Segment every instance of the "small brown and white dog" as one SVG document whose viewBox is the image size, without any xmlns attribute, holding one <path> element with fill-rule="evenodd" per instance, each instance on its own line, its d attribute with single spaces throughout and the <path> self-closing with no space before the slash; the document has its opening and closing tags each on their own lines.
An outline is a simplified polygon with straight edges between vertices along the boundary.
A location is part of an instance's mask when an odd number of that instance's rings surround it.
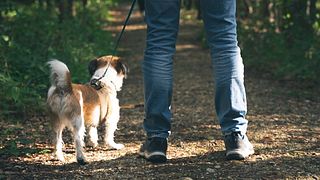
<svg viewBox="0 0 320 180">
<path fill-rule="evenodd" d="M 123 79 L 127 76 L 127 67 L 122 63 L 118 57 L 108 56 L 104 56 L 94 60 L 89 63 L 89 72 L 91 76 L 91 84 L 73 84 L 71 81 L 71 76 L 67 66 L 63 63 L 57 60 L 53 60 L 48 62 L 51 69 L 51 87 L 49 88 L 47 102 L 48 107 L 54 133 L 55 153 L 57 160 L 64 161 L 64 158 L 62 150 L 63 143 L 62 138 L 62 132 L 65 127 L 68 127 L 72 132 L 75 143 L 77 160 L 79 164 L 86 164 L 86 160 L 83 153 L 84 139 L 86 128 L 88 129 L 89 139 L 88 145 L 95 147 L 98 145 L 98 141 L 97 126 L 101 123 L 105 123 L 106 127 L 104 139 L 105 143 L 116 149 L 120 149 L 125 146 L 122 144 L 118 144 L 114 142 L 114 136 L 120 116 L 119 100 L 117 98 L 117 91 L 120 91 L 123 83 Z"/>
</svg>

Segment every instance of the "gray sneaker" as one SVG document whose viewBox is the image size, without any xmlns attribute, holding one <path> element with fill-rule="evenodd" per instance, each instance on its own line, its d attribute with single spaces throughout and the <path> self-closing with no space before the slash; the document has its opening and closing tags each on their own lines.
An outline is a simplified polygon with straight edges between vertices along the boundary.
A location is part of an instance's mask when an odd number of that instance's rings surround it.
<svg viewBox="0 0 320 180">
<path fill-rule="evenodd" d="M 254 150 L 253 146 L 249 141 L 246 135 L 242 135 L 241 132 L 232 132 L 232 133 L 225 135 L 224 140 L 226 151 L 226 159 L 229 160 L 243 160 L 249 156 L 253 154 L 254 154 Z"/>
</svg>

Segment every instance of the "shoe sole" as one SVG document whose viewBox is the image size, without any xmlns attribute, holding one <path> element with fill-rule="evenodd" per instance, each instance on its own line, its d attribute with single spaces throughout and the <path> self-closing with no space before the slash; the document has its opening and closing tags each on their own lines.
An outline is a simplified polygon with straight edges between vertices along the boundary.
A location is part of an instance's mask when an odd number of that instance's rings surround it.
<svg viewBox="0 0 320 180">
<path fill-rule="evenodd" d="M 244 160 L 245 158 L 243 155 L 239 154 L 229 154 L 226 156 L 226 160 Z"/>
<path fill-rule="evenodd" d="M 253 154 L 254 154 L 254 150 L 250 150 L 252 149 L 249 150 L 244 153 L 239 150 L 236 150 L 227 152 L 226 157 L 227 160 L 243 160 Z"/>
<path fill-rule="evenodd" d="M 149 154 L 144 152 L 140 152 L 139 154 L 140 156 L 145 158 L 146 160 L 151 162 L 154 163 L 165 163 L 167 160 L 166 155 L 162 152 L 155 152 L 149 153 Z"/>
</svg>

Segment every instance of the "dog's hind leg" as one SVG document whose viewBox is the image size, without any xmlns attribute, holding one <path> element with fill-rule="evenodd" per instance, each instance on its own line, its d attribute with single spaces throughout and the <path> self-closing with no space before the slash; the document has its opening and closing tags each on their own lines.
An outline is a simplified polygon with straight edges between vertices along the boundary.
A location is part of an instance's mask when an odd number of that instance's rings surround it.
<svg viewBox="0 0 320 180">
<path fill-rule="evenodd" d="M 98 133 L 97 128 L 99 124 L 100 120 L 100 106 L 96 106 L 98 107 L 95 107 L 91 114 L 92 115 L 88 117 L 86 117 L 91 119 L 91 123 L 87 126 L 89 126 L 88 130 L 89 138 L 87 145 L 92 147 L 94 148 L 98 146 Z"/>
<path fill-rule="evenodd" d="M 55 147 L 55 148 L 54 152 L 56 157 L 59 161 L 64 162 L 65 160 L 64 158 L 62 149 L 63 147 L 62 133 L 65 126 L 56 115 L 54 118 L 52 115 L 53 131 L 54 135 L 53 140 Z"/>
<path fill-rule="evenodd" d="M 73 128 L 72 130 L 75 144 L 76 152 L 77 162 L 81 165 L 87 164 L 83 151 L 84 141 L 85 132 L 84 119 L 80 116 L 73 118 L 73 122 L 72 124 Z"/>
</svg>

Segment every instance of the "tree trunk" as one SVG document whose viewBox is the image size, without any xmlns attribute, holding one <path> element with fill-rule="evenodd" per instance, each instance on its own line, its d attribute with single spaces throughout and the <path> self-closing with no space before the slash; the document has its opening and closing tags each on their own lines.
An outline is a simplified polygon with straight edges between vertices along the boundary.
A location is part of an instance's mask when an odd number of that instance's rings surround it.
<svg viewBox="0 0 320 180">
<path fill-rule="evenodd" d="M 87 3 L 88 5 L 88 0 L 82 0 L 83 9 L 86 9 Z"/>
<path fill-rule="evenodd" d="M 317 0 L 310 0 L 309 11 L 310 9 L 310 18 L 311 24 L 314 24 L 316 20 L 317 9 L 316 4 L 317 4 Z"/>
<path fill-rule="evenodd" d="M 245 11 L 244 15 L 245 13 L 245 18 L 249 17 L 249 15 L 253 13 L 253 8 L 251 3 L 250 0 L 243 0 L 244 5 L 245 9 L 244 11 Z"/>
<path fill-rule="evenodd" d="M 67 13 L 69 18 L 74 17 L 76 14 L 76 9 L 74 4 L 74 0 L 68 0 L 67 5 Z"/>
<path fill-rule="evenodd" d="M 269 17 L 270 15 L 269 6 L 270 8 L 271 4 L 270 0 L 262 0 L 261 7 L 262 8 L 261 11 L 263 17 Z"/>
<path fill-rule="evenodd" d="M 50 0 L 46 0 L 46 7 L 48 11 L 52 11 L 53 7 L 53 2 Z"/>
<path fill-rule="evenodd" d="M 283 12 L 281 6 L 282 8 L 282 4 L 281 3 L 277 3 L 277 0 L 272 0 L 273 7 L 271 11 L 274 16 L 275 24 L 275 32 L 281 32 L 283 23 Z"/>
<path fill-rule="evenodd" d="M 287 12 L 284 13 L 291 15 L 287 17 L 285 24 L 286 28 L 285 29 L 286 40 L 289 47 L 290 47 L 303 40 L 309 39 L 311 35 L 312 37 L 313 31 L 312 25 L 307 17 L 307 13 L 308 1 L 304 0 L 293 0 L 289 1 L 285 1 L 287 2 L 284 7 L 287 7 L 283 9 Z"/>
<path fill-rule="evenodd" d="M 57 0 L 58 10 L 59 8 L 59 13 L 58 18 L 59 16 L 59 22 L 63 22 L 66 16 L 65 11 L 65 7 L 66 9 L 65 5 L 65 1 L 63 0 Z"/>
<path fill-rule="evenodd" d="M 76 15 L 76 11 L 74 3 L 74 0 L 57 0 L 59 12 L 59 21 L 61 22 L 65 20 L 66 19 L 71 18 Z"/>
<path fill-rule="evenodd" d="M 38 3 L 37 3 L 40 8 L 43 9 L 44 9 L 45 3 L 44 5 L 45 2 L 41 0 L 38 0 Z"/>
</svg>

